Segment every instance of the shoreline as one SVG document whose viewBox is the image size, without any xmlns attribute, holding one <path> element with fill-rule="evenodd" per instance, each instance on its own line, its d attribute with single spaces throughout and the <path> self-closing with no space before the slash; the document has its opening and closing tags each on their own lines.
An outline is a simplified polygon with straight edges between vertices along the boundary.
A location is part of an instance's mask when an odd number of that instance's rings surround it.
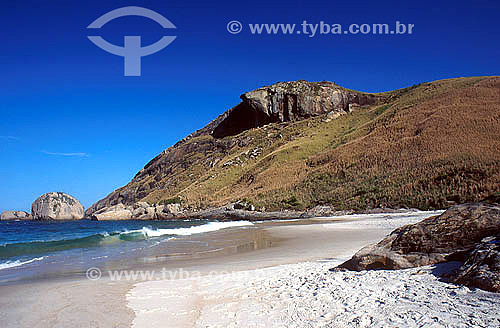
<svg viewBox="0 0 500 328">
<path fill-rule="evenodd" d="M 181 268 L 190 272 L 198 271 L 205 275 L 212 271 L 244 271 L 269 268 L 311 261 L 347 259 L 351 254 L 367 244 L 377 242 L 396 227 L 407 223 L 419 221 L 425 216 L 433 216 L 437 212 L 408 212 L 410 213 L 361 215 L 337 217 L 327 217 L 289 222 L 280 221 L 257 223 L 258 228 L 271 242 L 271 246 L 251 250 L 247 248 L 228 254 L 204 258 L 183 259 L 170 262 L 170 269 Z M 42 281 L 1 287 L 0 308 L 4 309 L 0 315 L 0 320 L 6 323 L 5 327 L 16 326 L 52 327 L 55 319 L 59 325 L 74 323 L 75 311 L 80 311 L 86 315 L 79 316 L 84 323 L 91 318 L 94 325 L 100 327 L 112 326 L 127 327 L 137 318 L 138 313 L 128 306 L 127 297 L 138 285 L 164 283 L 171 280 L 155 281 L 112 281 L 104 277 L 96 282 L 74 277 L 67 279 Z M 205 234 L 204 238 L 210 238 L 216 235 L 224 234 L 236 236 L 244 229 L 228 229 Z M 134 267 L 137 269 L 158 269 L 163 266 L 159 263 L 151 263 Z M 102 313 L 103 306 L 111 310 Z M 37 310 L 29 312 L 28 308 Z M 149 305 L 156 304 L 153 300 Z"/>
<path fill-rule="evenodd" d="M 193 211 L 181 211 L 177 213 L 167 213 L 163 215 L 148 216 L 120 218 L 116 216 L 109 218 L 98 219 L 93 215 L 86 215 L 79 219 L 33 219 L 30 215 L 30 218 L 16 218 L 2 219 L 1 222 L 27 221 L 42 222 L 58 222 L 63 223 L 83 220 L 94 221 L 125 221 L 129 220 L 146 221 L 193 220 L 210 220 L 231 221 L 244 220 L 252 222 L 269 221 L 305 220 L 311 219 L 337 217 L 351 215 L 380 214 L 399 214 L 421 212 L 444 211 L 447 209 L 440 209 L 422 210 L 414 208 L 375 208 L 363 210 L 336 210 L 326 205 L 320 209 L 314 208 L 306 210 L 292 210 L 264 211 L 240 209 L 228 209 L 227 206 L 222 206 Z M 15 211 L 6 211 L 10 213 Z"/>
</svg>

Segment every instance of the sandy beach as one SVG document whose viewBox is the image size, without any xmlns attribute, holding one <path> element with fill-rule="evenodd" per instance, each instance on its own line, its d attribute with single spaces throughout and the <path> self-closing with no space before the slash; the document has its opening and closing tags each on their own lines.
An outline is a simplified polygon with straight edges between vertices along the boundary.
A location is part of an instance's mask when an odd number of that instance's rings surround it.
<svg viewBox="0 0 500 328">
<path fill-rule="evenodd" d="M 453 268 L 454 263 L 437 266 L 398 271 L 340 272 L 332 273 L 330 269 L 346 260 L 364 245 L 377 241 L 398 226 L 419 221 L 430 214 L 406 215 L 367 215 L 348 218 L 354 221 L 322 224 L 281 226 L 267 228 L 270 233 L 284 240 L 280 246 L 248 254 L 241 260 L 227 258 L 222 265 L 228 273 L 213 273 L 206 276 L 137 283 L 127 295 L 128 306 L 134 310 L 133 327 L 404 327 L 491 327 L 500 325 L 500 296 L 482 291 L 471 291 L 465 287 L 459 287 L 440 281 L 438 275 Z M 237 271 L 249 265 L 255 268 Z"/>
<path fill-rule="evenodd" d="M 202 235 L 201 239 L 217 239 L 222 243 L 213 256 L 181 257 L 175 261 L 150 263 L 131 269 L 152 272 L 152 276 L 114 281 L 104 271 L 101 279 L 93 281 L 80 277 L 71 277 L 2 286 L 0 297 L 0 321 L 3 327 L 269 327 L 385 327 L 389 326 L 428 327 L 491 327 L 500 325 L 500 297 L 495 294 L 456 286 L 440 281 L 436 273 L 450 269 L 453 264 L 435 267 L 426 267 L 399 271 L 333 272 L 329 270 L 347 259 L 364 246 L 378 241 L 397 227 L 419 221 L 438 212 L 411 212 L 409 213 L 359 215 L 298 221 L 258 223 L 254 229 L 228 229 Z M 243 241 L 238 247 L 236 241 Z"/>
</svg>

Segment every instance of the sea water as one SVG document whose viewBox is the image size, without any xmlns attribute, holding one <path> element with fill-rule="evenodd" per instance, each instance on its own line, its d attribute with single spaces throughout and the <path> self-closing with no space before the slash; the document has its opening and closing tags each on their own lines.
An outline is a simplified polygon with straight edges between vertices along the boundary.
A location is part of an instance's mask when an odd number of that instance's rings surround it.
<svg viewBox="0 0 500 328">
<path fill-rule="evenodd" d="M 114 221 L 99 221 L 80 220 L 63 222 L 51 221 L 0 221 L 0 283 L 26 278 L 43 277 L 55 274 L 71 274 L 77 272 L 85 272 L 86 268 L 107 265 L 114 263 L 136 263 L 152 257 L 177 251 L 182 243 L 197 242 L 193 240 L 187 240 L 186 237 L 232 227 L 251 227 L 252 223 L 245 221 L 222 222 L 203 220 L 179 220 L 157 221 L 126 220 Z"/>
</svg>

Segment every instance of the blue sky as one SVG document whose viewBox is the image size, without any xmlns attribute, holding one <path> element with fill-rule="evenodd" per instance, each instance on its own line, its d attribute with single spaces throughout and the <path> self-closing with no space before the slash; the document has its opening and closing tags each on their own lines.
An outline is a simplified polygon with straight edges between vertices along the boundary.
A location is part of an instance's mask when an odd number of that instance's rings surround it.
<svg viewBox="0 0 500 328">
<path fill-rule="evenodd" d="M 241 93 L 278 81 L 304 79 L 314 81 L 329 80 L 352 89 L 371 92 L 391 90 L 426 81 L 459 76 L 500 75 L 500 4 L 494 1 L 420 1 L 407 5 L 401 1 L 254 1 L 38 1 L 17 0 L 1 3 L 0 102 L 0 211 L 9 209 L 29 210 L 33 200 L 45 192 L 62 191 L 72 194 L 86 207 L 126 183 L 154 156 L 191 132 L 203 126 L 225 110 L 237 104 Z M 160 13 L 177 26 L 177 30 L 168 30 L 166 34 L 178 36 L 176 40 L 162 51 L 142 59 L 142 77 L 123 77 L 123 58 L 104 52 L 86 39 L 91 33 L 85 28 L 94 20 L 110 10 L 129 5 L 142 6 Z M 412 35 L 318 35 L 313 38 L 302 35 L 252 35 L 247 28 L 249 23 L 301 23 L 305 20 L 309 23 L 352 24 L 392 23 L 397 22 L 416 24 Z M 123 35 L 141 35 L 143 44 L 152 44 L 166 33 L 157 23 L 142 17 L 123 17 L 108 23 L 96 33 L 111 43 L 123 45 Z M 235 36 L 227 32 L 226 25 L 231 20 L 239 20 L 245 29 Z"/>
</svg>

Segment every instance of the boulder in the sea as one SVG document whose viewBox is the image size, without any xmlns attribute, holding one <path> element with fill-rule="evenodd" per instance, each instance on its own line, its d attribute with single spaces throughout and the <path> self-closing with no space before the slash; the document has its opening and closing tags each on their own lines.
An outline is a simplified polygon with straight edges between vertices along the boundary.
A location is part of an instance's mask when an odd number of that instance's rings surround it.
<svg viewBox="0 0 500 328">
<path fill-rule="evenodd" d="M 34 201 L 32 205 L 32 215 L 35 220 L 71 220 L 82 219 L 84 214 L 84 209 L 80 202 L 73 197 L 62 192 L 50 192 L 41 196 Z"/>
<path fill-rule="evenodd" d="M 3 211 L 0 216 L 0 220 L 28 220 L 32 219 L 32 216 L 28 213 L 24 211 Z"/>
<path fill-rule="evenodd" d="M 464 254 L 468 254 L 483 238 L 500 234 L 500 206 L 479 203 L 454 206 L 441 215 L 429 218 L 415 224 L 404 226 L 395 230 L 378 244 L 365 247 L 355 254 L 351 259 L 344 263 L 339 267 L 357 271 L 372 269 L 402 269 L 433 264 L 446 261 L 450 258 L 463 259 Z"/>
</svg>

